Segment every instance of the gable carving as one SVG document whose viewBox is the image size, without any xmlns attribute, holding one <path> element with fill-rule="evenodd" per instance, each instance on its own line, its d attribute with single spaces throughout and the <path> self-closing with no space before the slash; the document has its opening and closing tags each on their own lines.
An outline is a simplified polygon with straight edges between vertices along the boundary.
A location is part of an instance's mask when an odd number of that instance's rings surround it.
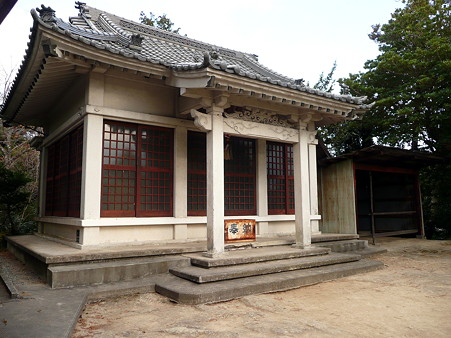
<svg viewBox="0 0 451 338">
<path fill-rule="evenodd" d="M 240 120 L 258 123 L 281 127 L 297 129 L 295 121 L 291 117 L 291 115 L 284 115 L 276 113 L 272 111 L 263 109 L 248 107 L 243 107 L 231 106 L 230 108 L 226 109 L 224 113 L 225 117 L 238 119 Z"/>
</svg>

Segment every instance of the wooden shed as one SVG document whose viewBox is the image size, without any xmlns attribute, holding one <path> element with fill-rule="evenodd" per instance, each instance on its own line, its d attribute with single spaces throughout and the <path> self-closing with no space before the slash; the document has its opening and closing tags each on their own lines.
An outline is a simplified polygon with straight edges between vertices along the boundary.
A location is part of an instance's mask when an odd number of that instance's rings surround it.
<svg viewBox="0 0 451 338">
<path fill-rule="evenodd" d="M 439 161 L 438 157 L 427 153 L 382 146 L 373 146 L 336 157 L 327 157 L 319 159 L 320 201 L 320 212 L 322 216 L 321 232 L 326 233 L 341 233 L 352 234 L 356 233 L 362 236 L 384 236 L 408 234 L 415 234 L 420 237 L 424 236 L 424 228 L 421 204 L 421 193 L 419 181 L 419 172 L 420 168 Z"/>
</svg>

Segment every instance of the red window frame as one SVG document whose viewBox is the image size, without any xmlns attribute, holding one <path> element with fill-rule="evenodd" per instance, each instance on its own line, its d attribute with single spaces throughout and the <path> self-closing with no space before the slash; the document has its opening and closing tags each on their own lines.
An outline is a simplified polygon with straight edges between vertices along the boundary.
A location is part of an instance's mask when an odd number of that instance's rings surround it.
<svg viewBox="0 0 451 338">
<path fill-rule="evenodd" d="M 206 137 L 205 133 L 190 131 L 188 131 L 187 168 L 187 174 L 188 182 L 187 180 L 188 216 L 205 216 L 207 207 L 207 184 L 206 161 Z"/>
<path fill-rule="evenodd" d="M 224 154 L 225 159 L 224 164 L 224 200 L 225 204 L 224 208 L 226 216 L 256 215 L 256 143 L 254 139 L 225 136 L 224 142 L 225 149 Z"/>
<path fill-rule="evenodd" d="M 68 217 L 80 217 L 81 199 L 82 166 L 83 158 L 83 128 L 81 125 L 76 131 L 70 135 L 70 154 L 73 155 L 69 157 L 69 184 L 68 207 Z"/>
<path fill-rule="evenodd" d="M 293 148 L 291 144 L 272 142 L 267 142 L 267 183 L 268 205 L 268 214 L 272 215 L 281 214 L 295 214 L 294 193 L 294 171 Z"/>
<path fill-rule="evenodd" d="M 255 140 L 251 139 L 225 136 L 224 141 L 225 146 L 224 173 L 224 211 L 226 216 L 256 215 L 256 147 Z M 205 133 L 193 132 L 188 132 L 188 216 L 205 216 L 207 206 L 206 137 Z"/>
<path fill-rule="evenodd" d="M 173 129 L 153 126 L 140 125 L 114 121 L 104 121 L 103 147 L 102 184 L 101 217 L 144 217 L 173 216 Z"/>
<path fill-rule="evenodd" d="M 59 140 L 48 147 L 47 164 L 45 202 L 45 216 L 74 217 L 80 217 L 81 191 L 81 179 L 83 151 L 83 124 Z"/>
</svg>

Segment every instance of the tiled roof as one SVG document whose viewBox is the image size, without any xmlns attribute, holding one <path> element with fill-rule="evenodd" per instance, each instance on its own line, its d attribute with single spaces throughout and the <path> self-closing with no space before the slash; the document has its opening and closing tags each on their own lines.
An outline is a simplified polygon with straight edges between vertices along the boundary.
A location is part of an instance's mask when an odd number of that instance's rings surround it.
<svg viewBox="0 0 451 338">
<path fill-rule="evenodd" d="M 54 16 L 55 12 L 48 7 L 42 6 L 38 13 L 32 9 L 32 16 L 42 24 L 69 37 L 102 50 L 143 61 L 159 64 L 178 71 L 186 71 L 209 67 L 248 78 L 333 99 L 344 102 L 362 105 L 365 98 L 346 95 L 336 95 L 307 87 L 302 84 L 297 84 L 295 80 L 275 72 L 259 63 L 255 55 L 224 48 L 192 39 L 181 35 L 131 21 L 82 4 L 79 15 L 71 18 L 69 23 Z M 365 104 L 361 108 L 366 108 Z"/>
</svg>

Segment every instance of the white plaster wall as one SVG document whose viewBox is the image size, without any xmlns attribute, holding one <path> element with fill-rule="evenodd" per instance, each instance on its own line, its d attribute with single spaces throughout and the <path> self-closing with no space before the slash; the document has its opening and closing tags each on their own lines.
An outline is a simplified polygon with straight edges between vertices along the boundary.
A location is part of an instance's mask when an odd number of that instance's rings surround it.
<svg viewBox="0 0 451 338">
<path fill-rule="evenodd" d="M 105 76 L 104 106 L 112 108 L 164 116 L 175 116 L 176 96 L 176 90 L 173 88 L 129 80 Z"/>
<path fill-rule="evenodd" d="M 207 228 L 206 224 L 191 224 L 185 225 L 187 230 L 185 238 L 176 238 L 176 228 L 180 224 L 163 224 L 141 225 L 119 226 L 82 227 L 55 223 L 42 222 L 42 234 L 48 236 L 57 238 L 72 243 L 76 243 L 76 231 L 80 229 L 80 245 L 107 245 L 128 244 L 148 242 L 160 242 L 192 240 L 207 240 Z M 294 235 L 295 229 L 294 221 L 269 221 L 271 222 L 264 222 L 268 224 L 268 231 L 263 234 L 258 233 L 258 236 L 276 237 L 284 235 Z M 84 238 L 83 236 L 93 237 L 87 233 L 83 235 L 83 231 L 91 230 L 95 230 L 94 238 Z"/>
<path fill-rule="evenodd" d="M 141 226 L 119 227 L 99 227 L 99 244 L 110 244 L 123 243 L 138 242 L 161 241 L 173 240 L 173 225 L 153 225 L 151 226 Z"/>
<path fill-rule="evenodd" d="M 82 228 L 63 224 L 47 223 L 41 223 L 41 233 L 47 236 L 54 237 L 65 240 L 71 242 L 75 242 L 76 240 L 76 230 L 80 230 Z"/>
<path fill-rule="evenodd" d="M 295 232 L 295 222 L 293 221 L 282 221 L 278 222 L 277 221 L 273 222 L 269 222 L 268 225 L 268 233 L 270 236 L 273 235 L 294 234 Z"/>
<path fill-rule="evenodd" d="M 188 228 L 187 239 L 195 239 L 206 240 L 207 236 L 207 229 L 206 224 L 190 224 L 192 225 L 188 225 Z"/>
</svg>

